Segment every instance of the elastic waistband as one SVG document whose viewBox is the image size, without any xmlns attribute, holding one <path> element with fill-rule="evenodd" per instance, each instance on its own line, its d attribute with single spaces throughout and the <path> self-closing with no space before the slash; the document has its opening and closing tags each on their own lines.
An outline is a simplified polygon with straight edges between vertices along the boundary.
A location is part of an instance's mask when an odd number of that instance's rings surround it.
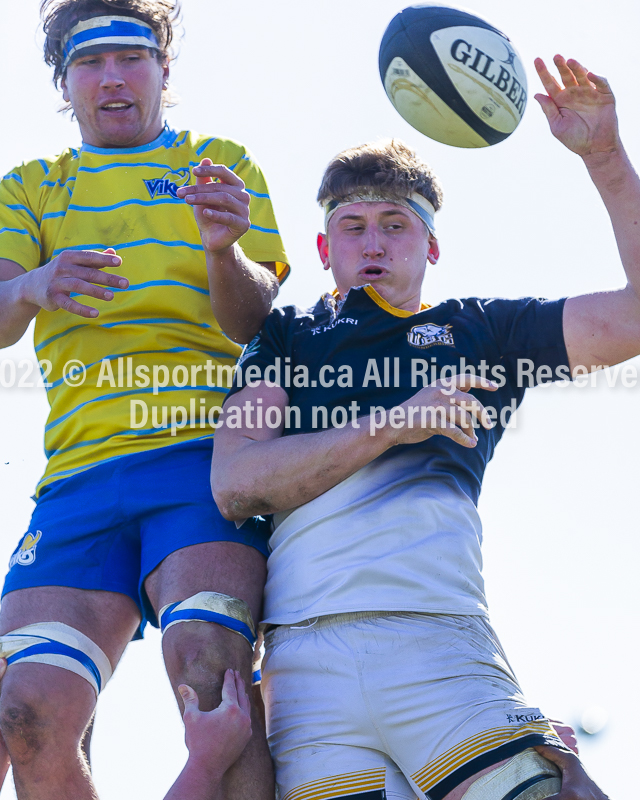
<svg viewBox="0 0 640 800">
<path fill-rule="evenodd" d="M 327 615 L 303 620 L 290 625 L 267 625 L 264 630 L 265 645 L 274 645 L 282 641 L 323 629 L 339 627 L 374 618 L 408 617 L 414 619 L 427 617 L 442 616 L 426 614 L 421 612 L 399 611 L 359 611 Z"/>
</svg>

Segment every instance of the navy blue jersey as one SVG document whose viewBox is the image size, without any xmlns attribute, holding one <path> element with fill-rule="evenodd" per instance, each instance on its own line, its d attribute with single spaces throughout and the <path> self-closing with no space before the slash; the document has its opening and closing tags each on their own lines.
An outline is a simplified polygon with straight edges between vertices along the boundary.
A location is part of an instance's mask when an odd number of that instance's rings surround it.
<svg viewBox="0 0 640 800">
<path fill-rule="evenodd" d="M 342 305 L 331 295 L 325 295 L 312 309 L 302 310 L 292 305 L 271 311 L 259 335 L 245 348 L 230 397 L 245 385 L 263 379 L 280 384 L 288 394 L 290 406 L 299 409 L 299 415 L 291 415 L 284 435 L 314 432 L 348 420 L 370 414 L 373 407 L 396 407 L 432 381 L 465 371 L 485 376 L 501 386 L 496 392 L 473 390 L 472 394 L 493 411 L 494 429 L 477 428 L 478 445 L 470 450 L 441 435 L 404 448 L 420 448 L 429 453 L 432 472 L 451 476 L 476 505 L 485 468 L 515 408 L 519 405 L 528 386 L 570 376 L 562 328 L 563 300 L 551 301 L 529 298 L 515 300 L 467 298 L 451 300 L 415 313 L 393 308 L 370 286 L 351 289 Z"/>
</svg>

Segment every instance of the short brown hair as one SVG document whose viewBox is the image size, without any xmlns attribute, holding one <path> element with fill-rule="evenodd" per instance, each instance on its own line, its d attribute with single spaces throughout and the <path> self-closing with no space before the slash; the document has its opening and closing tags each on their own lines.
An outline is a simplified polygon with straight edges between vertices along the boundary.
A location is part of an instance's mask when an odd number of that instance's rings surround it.
<svg viewBox="0 0 640 800">
<path fill-rule="evenodd" d="M 381 190 L 393 198 L 404 199 L 415 191 L 430 201 L 436 211 L 440 209 L 443 201 L 442 189 L 438 179 L 429 166 L 417 156 L 416 152 L 399 139 L 389 139 L 376 142 L 363 144 L 343 151 L 334 157 L 326 168 L 318 194 L 317 201 L 322 205 L 329 200 L 343 201 L 363 190 Z"/>
<path fill-rule="evenodd" d="M 149 24 L 157 37 L 160 48 L 159 58 L 164 62 L 168 62 L 172 57 L 170 46 L 174 36 L 174 27 L 177 23 L 180 13 L 180 0 L 42 0 L 40 11 L 45 35 L 44 54 L 44 61 L 54 68 L 54 81 L 56 88 L 65 71 L 62 50 L 62 41 L 71 29 L 78 21 L 96 16 L 112 14 L 135 17 Z"/>
</svg>

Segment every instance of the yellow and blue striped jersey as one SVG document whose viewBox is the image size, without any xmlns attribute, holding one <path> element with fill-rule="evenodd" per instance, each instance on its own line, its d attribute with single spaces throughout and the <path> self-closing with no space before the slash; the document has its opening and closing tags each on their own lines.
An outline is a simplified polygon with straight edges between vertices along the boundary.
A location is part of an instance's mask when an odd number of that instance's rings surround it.
<svg viewBox="0 0 640 800">
<path fill-rule="evenodd" d="M 251 228 L 239 241 L 247 257 L 258 262 L 275 262 L 281 281 L 289 270 L 264 177 L 245 147 L 230 140 L 204 137 L 188 131 L 177 133 L 166 127 L 160 137 L 147 145 L 130 149 L 105 149 L 88 146 L 66 150 L 58 157 L 31 161 L 10 172 L 0 184 L 0 258 L 11 259 L 28 271 L 43 265 L 65 250 L 102 250 L 113 246 L 124 261 L 117 271 L 131 281 L 128 290 L 116 290 L 112 302 L 89 300 L 101 312 L 96 319 L 86 319 L 61 310 L 36 314 L 35 345 L 39 361 L 52 364 L 47 378 L 50 413 L 44 436 L 48 465 L 38 488 L 113 458 L 209 435 L 200 425 L 171 432 L 160 407 L 195 408 L 199 420 L 223 400 L 230 382 L 229 371 L 216 368 L 234 364 L 242 349 L 223 334 L 211 311 L 205 256 L 192 208 L 176 196 L 176 189 L 191 182 L 191 171 L 205 156 L 230 168 L 243 180 L 250 195 Z M 86 377 L 79 387 L 65 383 L 65 365 L 75 360 L 86 366 Z M 147 403 L 149 414 L 145 425 L 131 427 L 131 401 L 135 398 Z M 156 390 L 146 382 L 155 368 L 160 384 L 169 373 L 169 384 Z"/>
</svg>

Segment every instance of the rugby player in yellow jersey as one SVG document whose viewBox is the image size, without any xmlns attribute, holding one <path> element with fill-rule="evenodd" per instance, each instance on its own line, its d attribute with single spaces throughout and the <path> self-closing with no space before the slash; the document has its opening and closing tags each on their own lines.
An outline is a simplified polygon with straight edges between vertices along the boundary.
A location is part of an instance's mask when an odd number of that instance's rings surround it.
<svg viewBox="0 0 640 800">
<path fill-rule="evenodd" d="M 98 694 L 141 624 L 162 624 L 165 664 L 180 705 L 179 686 L 201 710 L 184 717 L 193 728 L 217 727 L 225 670 L 232 669 L 233 692 L 250 681 L 252 652 L 265 574 L 266 537 L 259 519 L 238 527 L 222 518 L 210 496 L 209 477 L 213 429 L 182 420 L 172 426 L 155 406 L 145 425 L 132 424 L 132 398 L 174 409 L 195 407 L 198 423 L 220 404 L 228 388 L 229 374 L 241 348 L 260 328 L 288 268 L 264 178 L 244 146 L 228 140 L 172 130 L 162 121 L 169 76 L 170 42 L 178 8 L 172 0 L 47 0 L 43 5 L 46 57 L 79 124 L 83 146 L 12 169 L 0 183 L 0 347 L 17 342 L 35 317 L 35 346 L 47 376 L 51 410 L 44 437 L 49 463 L 39 486 L 33 520 L 11 559 L 0 617 L 0 653 L 9 661 L 0 703 L 0 728 L 10 754 L 19 798 L 95 798 L 95 788 L 77 749 L 91 719 Z M 203 738 L 194 757 L 208 779 L 191 784 L 189 768 L 169 796 L 198 799 L 221 797 L 269 799 L 273 792 L 272 768 L 261 723 L 253 711 L 253 734 L 247 742 L 230 734 L 225 758 Z M 82 385 L 70 386 L 64 365 L 73 358 L 82 362 L 86 373 Z M 213 780 L 222 763 L 225 770 L 243 752 L 231 770 Z"/>
</svg>

